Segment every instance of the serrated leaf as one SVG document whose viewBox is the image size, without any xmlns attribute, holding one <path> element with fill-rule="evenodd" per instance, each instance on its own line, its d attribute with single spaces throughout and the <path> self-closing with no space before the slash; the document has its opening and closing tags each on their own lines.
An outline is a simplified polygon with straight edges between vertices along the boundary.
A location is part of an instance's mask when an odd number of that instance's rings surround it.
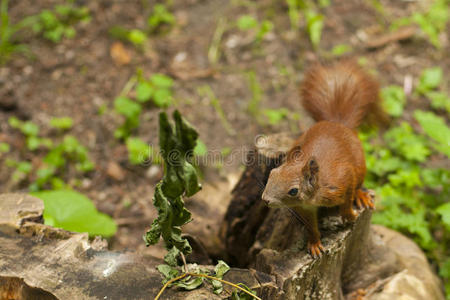
<svg viewBox="0 0 450 300">
<path fill-rule="evenodd" d="M 168 266 L 176 267 L 177 265 L 177 257 L 179 256 L 180 252 L 176 247 L 172 247 L 164 257 L 164 260 Z"/>
<path fill-rule="evenodd" d="M 166 264 L 162 264 L 157 266 L 158 271 L 163 274 L 164 277 L 163 284 L 172 279 L 178 276 L 179 272 L 177 269 Z"/>
</svg>

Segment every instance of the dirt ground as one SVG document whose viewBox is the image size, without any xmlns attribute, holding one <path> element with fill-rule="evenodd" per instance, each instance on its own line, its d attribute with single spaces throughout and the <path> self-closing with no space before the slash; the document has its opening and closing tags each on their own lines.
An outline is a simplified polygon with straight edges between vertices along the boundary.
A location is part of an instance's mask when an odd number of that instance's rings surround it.
<svg viewBox="0 0 450 300">
<path fill-rule="evenodd" d="M 37 166 L 43 154 L 24 151 L 24 137 L 8 126 L 7 119 L 12 116 L 30 120 L 41 126 L 42 134 L 49 137 L 58 137 L 48 124 L 51 117 L 71 116 L 75 123 L 70 132 L 89 149 L 90 157 L 96 164 L 95 170 L 84 176 L 76 189 L 93 199 L 99 210 L 113 216 L 121 226 L 111 245 L 113 249 L 145 249 L 141 237 L 155 213 L 151 201 L 154 185 L 161 176 L 161 169 L 147 166 L 131 166 L 128 162 L 126 146 L 112 135 L 122 120 L 113 111 L 113 101 L 139 67 L 147 75 L 162 73 L 175 77 L 175 104 L 169 111 L 177 108 L 198 130 L 209 150 L 219 150 L 229 147 L 239 154 L 220 169 L 207 163 L 203 166 L 204 181 L 212 183 L 227 182 L 227 175 L 241 171 L 243 153 L 253 145 L 255 135 L 283 131 L 299 131 L 306 118 L 301 113 L 297 90 L 304 68 L 318 60 L 325 61 L 334 60 L 329 53 L 333 46 L 340 44 L 350 44 L 354 50 L 345 57 L 364 57 L 367 66 L 379 79 L 382 86 L 397 84 L 403 86 L 406 77 L 412 76 L 414 84 L 424 67 L 439 66 L 450 75 L 450 57 L 443 51 L 436 51 L 420 34 L 403 41 L 393 41 L 371 50 L 367 44 L 386 32 L 387 22 L 367 1 L 351 0 L 336 0 L 321 12 L 325 15 L 325 23 L 319 52 L 314 51 L 305 31 L 291 32 L 285 2 L 269 0 L 254 1 L 196 0 L 174 0 L 171 9 L 176 18 L 176 26 L 166 33 L 150 36 L 146 51 L 139 50 L 130 44 L 122 43 L 131 58 L 129 63 L 121 65 L 111 57 L 111 48 L 118 41 L 109 35 L 109 28 L 118 25 L 128 28 L 144 28 L 149 11 L 142 6 L 143 1 L 100 0 L 96 1 L 75 1 L 89 7 L 92 18 L 89 24 L 77 26 L 77 37 L 54 44 L 33 34 L 24 34 L 34 58 L 17 56 L 0 68 L 0 140 L 12 144 L 12 158 L 31 161 Z M 286 120 L 275 126 L 261 125 L 245 110 L 252 96 L 248 71 L 254 71 L 262 91 L 261 108 L 284 108 L 301 114 L 300 123 L 296 120 Z M 258 45 L 252 44 L 252 33 L 238 30 L 233 25 L 242 14 L 251 14 L 261 19 L 268 17 L 274 22 L 274 30 Z M 41 0 L 10 0 L 10 13 L 13 23 L 27 16 L 32 15 L 63 1 Z M 157 120 L 159 108 L 148 104 L 143 111 L 140 126 L 134 134 L 150 144 L 157 145 Z M 380 0 L 390 19 L 406 16 L 417 9 L 420 3 L 411 1 Z M 207 97 L 199 95 L 198 88 L 209 85 L 220 102 L 227 119 L 237 134 L 229 135 Z M 212 65 L 207 57 L 219 22 L 224 22 L 225 30 L 220 41 L 218 62 Z M 0 171 L 0 192 L 26 191 L 27 184 L 9 186 L 11 169 L 3 166 Z M 412 120 L 412 107 L 428 107 L 426 100 L 420 98 L 410 105 L 402 118 Z M 107 167 L 116 162 L 125 175 L 124 179 L 116 180 Z M 65 178 L 69 183 L 74 177 L 69 169 Z M 107 107 L 106 114 L 97 113 L 103 107 Z M 448 46 L 448 35 L 443 38 L 444 46 Z M 450 77 L 444 76 L 448 88 Z"/>
</svg>

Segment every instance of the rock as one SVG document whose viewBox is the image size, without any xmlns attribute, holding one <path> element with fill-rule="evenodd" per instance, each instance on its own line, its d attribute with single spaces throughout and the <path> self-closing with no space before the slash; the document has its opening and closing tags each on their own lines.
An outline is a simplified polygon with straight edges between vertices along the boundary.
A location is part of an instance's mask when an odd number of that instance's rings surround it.
<svg viewBox="0 0 450 300">
<path fill-rule="evenodd" d="M 368 300 L 412 299 L 429 299 L 444 300 L 441 281 L 438 278 L 432 271 L 426 257 L 419 247 L 411 240 L 399 233 L 379 225 L 373 225 L 372 229 L 375 235 L 379 236 L 385 246 L 385 251 L 392 253 L 396 258 L 396 262 L 397 266 L 401 271 L 383 280 L 379 280 L 374 286 L 369 289 L 366 296 Z"/>
<path fill-rule="evenodd" d="M 125 177 L 125 173 L 123 169 L 120 165 L 113 161 L 111 161 L 108 163 L 107 170 L 107 175 L 112 178 L 118 181 L 122 181 Z"/>
</svg>

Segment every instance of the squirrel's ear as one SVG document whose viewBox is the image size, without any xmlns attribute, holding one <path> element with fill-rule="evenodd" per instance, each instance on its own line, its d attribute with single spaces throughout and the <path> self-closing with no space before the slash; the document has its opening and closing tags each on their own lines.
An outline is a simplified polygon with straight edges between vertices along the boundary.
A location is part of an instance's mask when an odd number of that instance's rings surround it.
<svg viewBox="0 0 450 300">
<path fill-rule="evenodd" d="M 315 157 L 311 157 L 308 161 L 307 163 L 302 170 L 303 175 L 306 181 L 307 179 L 311 185 L 313 185 L 317 182 L 319 167 Z"/>
<path fill-rule="evenodd" d="M 302 153 L 301 147 L 298 145 L 296 146 L 295 146 L 291 149 L 288 151 L 286 159 L 287 161 L 291 161 L 299 159 L 301 157 Z"/>
</svg>

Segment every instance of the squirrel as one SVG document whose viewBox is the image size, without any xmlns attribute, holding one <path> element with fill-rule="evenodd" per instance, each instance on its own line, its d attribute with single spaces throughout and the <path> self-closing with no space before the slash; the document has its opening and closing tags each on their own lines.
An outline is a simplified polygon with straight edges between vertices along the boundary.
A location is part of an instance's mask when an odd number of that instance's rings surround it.
<svg viewBox="0 0 450 300">
<path fill-rule="evenodd" d="M 366 171 L 363 147 L 357 135 L 356 129 L 369 114 L 374 115 L 380 121 L 386 120 L 383 112 L 380 107 L 378 83 L 357 64 L 350 61 L 342 61 L 333 65 L 325 66 L 318 64 L 309 69 L 306 73 L 300 88 L 301 102 L 303 107 L 312 117 L 317 122 L 302 134 L 287 153 L 284 161 L 281 166 L 271 170 L 267 183 L 262 195 L 262 200 L 270 207 L 286 207 L 305 225 L 308 232 L 308 250 L 314 259 L 320 257 L 324 251 L 320 238 L 317 211 L 319 206 L 329 207 L 338 206 L 343 221 L 355 221 L 357 214 L 353 209 L 354 202 L 357 207 L 373 209 L 374 205 L 368 191 L 362 187 Z"/>
</svg>

